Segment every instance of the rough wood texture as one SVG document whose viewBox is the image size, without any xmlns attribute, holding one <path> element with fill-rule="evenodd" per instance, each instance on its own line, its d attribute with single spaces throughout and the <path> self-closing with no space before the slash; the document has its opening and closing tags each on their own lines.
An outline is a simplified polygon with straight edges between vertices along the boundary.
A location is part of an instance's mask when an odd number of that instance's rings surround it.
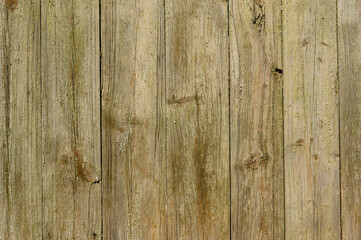
<svg viewBox="0 0 361 240">
<path fill-rule="evenodd" d="M 58 0 L 49 1 L 45 0 L 41 2 L 41 61 L 42 71 L 41 75 L 42 89 L 42 150 L 43 172 L 43 239 L 100 239 L 101 229 L 100 186 L 99 182 L 100 176 L 100 122 L 99 39 L 99 32 L 98 3 L 90 0 L 75 0 L 70 2 Z"/>
<path fill-rule="evenodd" d="M 347 1 L 343 0 L 338 0 L 338 23 L 339 69 L 340 93 L 340 133 L 341 155 L 341 189 L 342 197 L 341 201 L 342 205 L 342 238 L 346 240 L 361 239 L 361 204 L 360 200 L 361 196 L 361 26 L 360 22 L 361 18 L 361 2 L 356 0 Z"/>
<path fill-rule="evenodd" d="M 357 0 L 116 0 L 1 0 L 0 5 L 0 239 L 127 239 L 131 240 L 174 239 L 308 239 L 361 239 L 361 163 L 361 2 Z"/>
<path fill-rule="evenodd" d="M 166 90 L 165 94 L 167 99 L 166 111 L 167 117 L 166 150 L 167 206 L 167 239 L 227 239 L 229 235 L 229 143 L 228 118 L 229 114 L 228 93 L 228 42 L 227 33 L 228 25 L 227 2 L 218 0 L 192 0 L 188 1 L 174 0 L 168 0 L 165 5 L 166 19 Z"/>
<path fill-rule="evenodd" d="M 337 51 L 336 22 L 336 1 L 287 0 L 283 2 L 284 76 L 285 138 L 285 195 L 286 239 L 340 239 L 340 206 L 339 183 L 339 142 L 338 109 Z"/>
<path fill-rule="evenodd" d="M 0 8 L 0 126 L 0 184 L 0 239 L 24 239 L 24 235 L 28 239 L 42 239 L 42 167 L 41 156 L 42 152 L 41 143 L 41 91 L 40 68 L 40 1 L 0 1 Z"/>
<path fill-rule="evenodd" d="M 206 238 L 223 238 L 228 235 L 229 212 L 228 195 L 228 104 L 227 21 L 227 4 L 220 2 L 215 2 L 214 6 L 204 1 L 184 4 L 178 1 L 168 1 L 164 7 L 163 2 L 150 1 L 136 2 L 104 1 L 102 5 L 102 22 L 103 146 L 104 212 L 104 237 L 119 239 L 180 239 L 190 237 L 197 239 Z M 164 46 L 168 53 L 167 60 L 169 64 L 165 69 Z M 209 21 L 208 18 L 213 18 L 218 21 Z M 163 19 L 165 10 L 167 18 Z M 165 35 L 164 30 L 169 29 Z"/>
<path fill-rule="evenodd" d="M 263 1 L 253 0 L 230 0 L 230 37 L 231 85 L 230 89 L 231 119 L 230 125 L 231 135 L 231 231 L 232 239 L 283 239 L 284 233 L 283 150 L 283 137 L 282 78 L 281 18 L 281 0 L 267 0 Z"/>
<path fill-rule="evenodd" d="M 158 89 L 162 81 L 162 58 L 161 53 L 163 45 L 163 14 L 164 10 L 162 1 L 105 0 L 101 2 L 102 50 L 102 148 L 104 199 L 103 205 L 104 215 L 104 239 L 165 239 L 165 233 L 161 221 L 163 216 L 164 208 L 161 204 L 163 188 L 161 184 L 162 162 L 163 158 L 161 153 L 164 143 L 162 139 L 164 135 L 164 117 L 160 95 Z"/>
</svg>

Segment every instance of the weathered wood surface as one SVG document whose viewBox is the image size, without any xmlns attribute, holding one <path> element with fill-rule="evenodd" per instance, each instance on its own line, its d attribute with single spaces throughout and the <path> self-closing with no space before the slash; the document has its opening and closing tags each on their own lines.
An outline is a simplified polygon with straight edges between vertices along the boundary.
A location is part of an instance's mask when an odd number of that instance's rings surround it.
<svg viewBox="0 0 361 240">
<path fill-rule="evenodd" d="M 166 155 L 164 160 L 166 167 L 167 233 L 164 239 L 227 239 L 229 235 L 229 139 L 228 125 L 229 121 L 228 70 L 228 40 L 227 33 L 228 25 L 227 2 L 218 0 L 170 0 L 165 2 L 166 56 L 166 80 L 165 84 L 166 108 Z"/>
<path fill-rule="evenodd" d="M 42 233 L 42 144 L 41 106 L 40 49 L 40 1 L 26 1 L 18 3 L 17 1 L 0 1 L 0 80 L 1 84 L 0 91 L 0 122 L 1 126 L 0 133 L 0 170 L 1 185 L 0 190 L 0 239 L 23 239 L 25 235 L 29 239 L 41 239 Z"/>
<path fill-rule="evenodd" d="M 336 1 L 294 1 L 288 0 L 283 2 L 284 96 L 285 174 L 285 239 L 340 239 L 340 205 L 339 172 L 338 84 L 337 71 Z"/>
<path fill-rule="evenodd" d="M 340 133 L 341 155 L 341 179 L 342 227 L 342 238 L 348 240 L 361 239 L 361 204 L 360 200 L 361 196 L 361 22 L 361 2 L 356 0 L 347 1 L 343 0 L 338 0 L 338 43 L 340 94 Z"/>
<path fill-rule="evenodd" d="M 99 48 L 98 4 L 91 1 L 73 1 L 69 3 L 61 1 L 1 1 L 1 95 L 2 99 L 1 112 L 1 163 L 2 167 L 1 176 L 1 239 L 99 239 L 101 232 L 101 190 L 99 182 L 100 172 L 100 113 Z"/>
<path fill-rule="evenodd" d="M 41 121 L 42 127 L 43 197 L 43 239 L 99 239 L 101 233 L 100 186 L 99 182 L 100 174 L 100 92 L 99 69 L 99 15 L 98 3 L 91 1 L 76 0 L 71 2 L 56 0 L 41 2 L 41 49 L 42 117 Z"/>
<path fill-rule="evenodd" d="M 283 0 L 71 0 L 34 0 L 28 1 L 2 0 L 0 7 L 0 239 L 249 239 L 361 239 L 360 175 L 361 92 L 361 3 L 356 0 L 319 1 Z"/>
<path fill-rule="evenodd" d="M 231 43 L 230 47 L 231 75 L 230 95 L 231 117 L 230 125 L 231 135 L 231 218 L 231 233 L 232 239 L 283 239 L 284 235 L 283 147 L 282 70 L 281 1 L 277 0 L 255 1 L 230 0 L 230 37 Z"/>
<path fill-rule="evenodd" d="M 165 124 L 164 101 L 161 92 L 163 77 L 162 58 L 163 40 L 164 6 L 159 1 L 107 0 L 102 2 L 101 7 L 102 91 L 102 127 L 103 197 L 104 239 L 158 239 L 166 233 L 164 218 L 165 204 L 164 199 L 165 189 L 163 177 L 165 173 L 163 169 Z"/>
<path fill-rule="evenodd" d="M 102 1 L 102 112 L 103 141 L 104 235 L 105 239 L 178 239 L 191 238 L 195 239 L 224 238 L 228 237 L 229 225 L 228 116 L 227 4 L 223 2 L 194 1 L 187 3 L 180 1 L 167 1 L 164 6 L 162 2 L 152 1 Z"/>
</svg>

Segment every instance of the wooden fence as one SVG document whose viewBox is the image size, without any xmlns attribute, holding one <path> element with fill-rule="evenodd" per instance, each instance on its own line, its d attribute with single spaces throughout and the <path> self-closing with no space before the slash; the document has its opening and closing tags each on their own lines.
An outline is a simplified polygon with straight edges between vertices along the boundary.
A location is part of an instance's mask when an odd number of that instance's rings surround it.
<svg viewBox="0 0 361 240">
<path fill-rule="evenodd" d="M 136 240 L 173 239 L 312 240 L 361 240 L 361 0 L 63 0 L 1 0 L 0 8 L 0 239 L 131 239 Z"/>
</svg>

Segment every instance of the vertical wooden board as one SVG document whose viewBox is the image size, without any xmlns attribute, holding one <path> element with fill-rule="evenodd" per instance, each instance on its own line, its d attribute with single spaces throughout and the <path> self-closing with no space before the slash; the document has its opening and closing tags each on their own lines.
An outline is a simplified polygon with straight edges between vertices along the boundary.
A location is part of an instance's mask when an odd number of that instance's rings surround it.
<svg viewBox="0 0 361 240">
<path fill-rule="evenodd" d="M 340 206 L 339 183 L 339 142 L 338 109 L 337 51 L 336 22 L 336 1 L 303 1 L 299 0 L 295 1 L 288 0 L 283 2 L 284 75 L 285 136 L 285 195 L 286 239 L 340 239 Z"/>
<path fill-rule="evenodd" d="M 99 3 L 94 1 L 75 0 L 70 2 L 54 0 L 41 2 L 41 22 L 42 30 L 41 34 L 42 48 L 42 96 L 43 160 L 43 239 L 100 239 L 101 233 L 101 190 L 99 182 L 100 170 L 100 98 L 99 53 Z"/>
<path fill-rule="evenodd" d="M 41 170 L 42 172 L 41 155 L 41 108 L 40 99 L 41 95 L 40 68 L 40 1 L 1 1 L 0 6 L 0 36 L 0 53 L 1 85 L 0 96 L 1 105 L 0 114 L 1 129 L 0 134 L 1 138 L 0 159 L 1 170 L 0 207 L 1 211 L 0 222 L 0 239 L 23 239 L 25 235 L 27 239 L 41 239 L 42 231 L 42 206 L 41 201 L 42 187 Z"/>
<path fill-rule="evenodd" d="M 10 225 L 10 217 L 9 206 L 10 202 L 9 189 L 9 153 L 8 148 L 9 136 L 9 118 L 10 114 L 9 103 L 9 68 L 8 70 L 9 62 L 8 28 L 7 19 L 7 9 L 6 4 L 3 0 L 0 4 L 0 82 L 0 145 L 0 184 L 1 182 L 0 191 L 0 234 L 5 237 L 8 231 L 9 233 Z"/>
<path fill-rule="evenodd" d="M 8 164 L 9 160 L 7 147 L 8 143 L 8 118 L 9 114 L 8 105 L 9 100 L 8 85 L 8 56 L 8 41 L 7 20 L 6 22 L 7 16 L 7 11 L 5 2 L 4 1 L 0 3 L 0 85 L 0 152 L 0 184 L 1 182 L 0 191 L 0 234 L 5 236 L 7 228 L 9 230 L 9 221 L 7 218 L 8 215 L 7 208 L 9 200 L 8 190 Z"/>
<path fill-rule="evenodd" d="M 164 20 L 163 15 L 163 1 L 106 0 L 101 2 L 102 92 L 102 138 L 103 186 L 103 223 L 104 239 L 166 239 L 162 229 L 162 212 L 164 208 L 161 204 L 162 181 L 161 176 L 162 157 L 161 153 L 164 143 L 164 114 L 162 114 L 162 96 L 158 91 L 162 84 L 162 76 L 163 72 L 161 51 L 163 44 L 162 28 Z"/>
<path fill-rule="evenodd" d="M 228 39 L 227 35 L 228 25 L 227 1 L 215 0 L 192 0 L 188 1 L 172 0 L 167 0 L 165 5 L 166 17 L 166 85 L 165 93 L 167 99 L 166 110 L 167 117 L 166 124 L 167 128 L 166 137 L 167 143 L 166 147 L 167 191 L 166 199 L 167 223 L 167 239 L 229 239 L 229 222 L 230 206 L 229 197 L 230 193 L 229 178 L 229 98 L 228 93 L 229 77 Z"/>
<path fill-rule="evenodd" d="M 254 0 L 230 0 L 230 62 L 231 66 L 230 99 L 231 119 L 230 124 L 231 140 L 231 239 L 284 239 L 284 202 L 283 147 L 282 66 L 281 0 L 266 0 L 262 1 Z"/>
<path fill-rule="evenodd" d="M 76 199 L 75 238 L 86 239 L 101 239 L 101 185 L 99 181 L 101 176 L 100 121 L 100 70 L 99 13 L 99 2 L 92 0 L 75 0 L 73 13 L 74 17 L 73 24 L 74 22 L 73 56 L 74 62 L 73 72 L 76 83 L 74 91 L 76 91 L 75 100 L 76 105 L 74 110 L 77 115 L 77 140 L 76 144 L 79 156 L 84 159 L 77 159 L 77 164 L 76 187 L 77 192 L 75 197 Z"/>
<path fill-rule="evenodd" d="M 361 205 L 360 201 L 361 193 L 361 163 L 360 165 L 361 156 L 361 76 L 361 2 L 356 0 L 347 1 L 343 0 L 338 0 L 338 43 L 340 94 L 340 133 L 341 155 L 341 191 L 342 197 L 341 201 L 342 205 L 342 239 L 348 240 L 355 239 L 361 239 Z"/>
</svg>

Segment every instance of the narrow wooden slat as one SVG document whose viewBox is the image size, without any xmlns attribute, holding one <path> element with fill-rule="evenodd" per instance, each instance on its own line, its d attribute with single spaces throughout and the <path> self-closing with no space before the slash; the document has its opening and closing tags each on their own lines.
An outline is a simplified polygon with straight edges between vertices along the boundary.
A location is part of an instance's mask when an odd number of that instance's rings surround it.
<svg viewBox="0 0 361 240">
<path fill-rule="evenodd" d="M 340 206 L 339 183 L 339 147 L 338 104 L 337 55 L 336 16 L 336 1 L 285 0 L 283 11 L 284 67 L 285 144 L 285 195 L 286 239 L 340 239 Z"/>
<path fill-rule="evenodd" d="M 100 239 L 101 231 L 101 197 L 99 180 L 100 176 L 100 111 L 99 44 L 99 5 L 97 1 L 85 0 L 63 1 L 57 0 L 41 1 L 41 30 L 42 102 L 42 130 L 43 192 L 43 239 Z"/>
<path fill-rule="evenodd" d="M 9 102 L 8 77 L 8 69 L 7 65 L 8 59 L 8 54 L 6 50 L 8 49 L 7 41 L 7 34 L 6 7 L 4 0 L 0 6 L 0 48 L 1 46 L 0 55 L 0 112 L 0 178 L 0 184 L 1 182 L 0 191 L 0 234 L 5 236 L 7 228 L 9 229 L 7 222 L 11 222 L 8 219 L 9 212 L 7 211 L 8 207 L 9 198 L 8 191 L 8 163 L 9 161 L 7 144 L 8 146 L 8 121 L 9 111 L 8 106 Z"/>
<path fill-rule="evenodd" d="M 361 2 L 356 0 L 338 0 L 338 43 L 340 94 L 340 133 L 341 155 L 341 189 L 342 197 L 341 201 L 342 205 L 342 239 L 348 240 L 355 239 L 361 239 L 361 205 L 360 201 L 361 195 L 361 22 Z"/>
<path fill-rule="evenodd" d="M 227 1 L 215 0 L 166 0 L 165 5 L 166 19 L 166 85 L 165 94 L 167 99 L 166 112 L 167 116 L 166 151 L 166 180 L 167 239 L 229 239 L 229 141 L 228 125 L 229 121 L 228 85 L 228 39 L 227 35 L 228 27 Z"/>
<path fill-rule="evenodd" d="M 164 88 L 164 68 L 162 58 L 164 19 L 163 1 L 106 0 L 101 2 L 102 88 L 102 150 L 104 198 L 103 204 L 104 218 L 103 224 L 104 239 L 166 239 L 163 218 L 165 209 L 164 196 L 165 190 L 162 178 L 162 151 L 164 151 L 164 109 L 164 99 L 158 89 Z"/>
<path fill-rule="evenodd" d="M 1 1 L 0 6 L 0 107 L 0 184 L 0 239 L 41 239 L 42 233 L 42 181 L 41 174 L 42 170 L 41 155 L 41 93 L 40 70 L 40 1 Z"/>
<path fill-rule="evenodd" d="M 231 231 L 232 239 L 284 239 L 284 204 L 283 149 L 282 67 L 281 1 L 277 0 L 230 0 L 230 48 L 231 76 L 230 92 L 231 116 L 230 128 L 231 132 Z"/>
</svg>

